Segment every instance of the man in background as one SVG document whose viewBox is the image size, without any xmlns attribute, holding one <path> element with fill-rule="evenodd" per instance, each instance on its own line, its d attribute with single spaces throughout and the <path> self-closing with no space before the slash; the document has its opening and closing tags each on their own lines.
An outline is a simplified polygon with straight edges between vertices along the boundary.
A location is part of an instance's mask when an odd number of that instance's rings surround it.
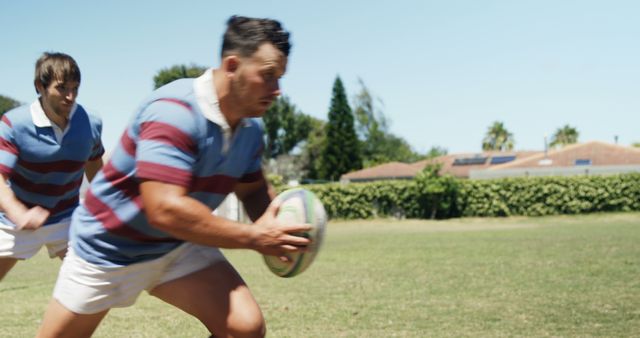
<svg viewBox="0 0 640 338">
<path fill-rule="evenodd" d="M 64 257 L 67 248 L 69 224 L 72 213 L 79 203 L 79 192 L 84 174 L 90 182 L 102 165 L 103 146 L 101 140 L 102 123 L 100 118 L 87 112 L 82 106 L 76 103 L 81 77 L 78 65 L 71 56 L 61 53 L 44 53 L 36 62 L 34 84 L 39 97 L 32 104 L 18 107 L 5 113 L 0 122 L 0 239 L 0 281 L 17 262 L 33 256 L 45 245 L 51 257 Z"/>
</svg>

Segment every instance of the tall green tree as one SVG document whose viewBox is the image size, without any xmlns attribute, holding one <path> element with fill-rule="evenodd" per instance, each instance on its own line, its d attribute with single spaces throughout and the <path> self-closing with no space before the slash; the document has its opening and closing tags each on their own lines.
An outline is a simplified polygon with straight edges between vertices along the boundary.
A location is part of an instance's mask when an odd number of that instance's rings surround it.
<svg viewBox="0 0 640 338">
<path fill-rule="evenodd" d="M 493 150 L 504 151 L 509 150 L 513 150 L 515 142 L 513 134 L 507 130 L 502 122 L 496 121 L 489 127 L 485 136 L 482 143 L 482 149 L 486 151 Z"/>
<path fill-rule="evenodd" d="M 412 162 L 418 160 L 421 156 L 413 151 L 408 143 L 402 138 L 393 134 L 389 130 L 389 123 L 382 109 L 382 101 L 374 96 L 361 79 L 358 79 L 361 89 L 353 98 L 356 131 L 360 139 L 360 145 L 364 168 L 393 161 L 408 162 Z"/>
<path fill-rule="evenodd" d="M 354 123 L 354 117 L 350 108 L 342 81 L 338 75 L 334 83 L 333 92 L 326 130 L 326 142 L 322 154 L 322 161 L 320 174 L 321 178 L 334 181 L 339 180 L 340 176 L 348 172 L 362 168 L 362 162 L 359 142 L 356 133 Z"/>
<path fill-rule="evenodd" d="M 20 105 L 20 102 L 11 98 L 6 96 L 0 95 L 0 116 L 4 114 L 6 112 Z"/>
<path fill-rule="evenodd" d="M 208 68 L 206 67 L 193 64 L 189 65 L 175 65 L 171 67 L 160 70 L 153 78 L 154 84 L 154 90 L 166 84 L 181 78 L 194 78 L 200 76 Z"/>
<path fill-rule="evenodd" d="M 565 146 L 571 144 L 578 143 L 579 133 L 576 128 L 572 127 L 569 124 L 557 129 L 553 135 L 550 144 L 551 147 L 560 146 Z"/>
<path fill-rule="evenodd" d="M 264 154 L 265 158 L 275 158 L 280 155 L 288 154 L 302 141 L 306 140 L 308 135 L 312 128 L 312 117 L 300 112 L 287 96 L 283 96 L 277 98 L 265 114 L 263 118 L 265 129 L 266 142 Z"/>
</svg>

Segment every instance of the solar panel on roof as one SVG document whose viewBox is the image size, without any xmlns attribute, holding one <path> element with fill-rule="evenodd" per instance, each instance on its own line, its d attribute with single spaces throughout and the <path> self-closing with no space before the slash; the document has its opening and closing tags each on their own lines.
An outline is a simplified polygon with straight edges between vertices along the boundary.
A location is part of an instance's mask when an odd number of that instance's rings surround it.
<svg viewBox="0 0 640 338">
<path fill-rule="evenodd" d="M 466 158 L 456 158 L 453 163 L 454 166 L 465 165 L 480 165 L 485 163 L 487 159 L 487 157 L 468 157 Z"/>
<path fill-rule="evenodd" d="M 491 164 L 500 164 L 510 162 L 516 159 L 516 156 L 514 155 L 510 155 L 512 156 L 495 156 L 491 158 L 490 163 Z"/>
<path fill-rule="evenodd" d="M 591 165 L 591 159 L 577 159 L 575 160 L 575 164 L 576 166 L 585 165 Z"/>
</svg>

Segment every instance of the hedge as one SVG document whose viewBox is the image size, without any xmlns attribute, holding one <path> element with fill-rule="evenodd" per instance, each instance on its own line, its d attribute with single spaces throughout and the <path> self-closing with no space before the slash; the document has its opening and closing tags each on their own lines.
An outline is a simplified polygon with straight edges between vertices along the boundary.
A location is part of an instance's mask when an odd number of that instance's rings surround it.
<svg viewBox="0 0 640 338">
<path fill-rule="evenodd" d="M 434 186 L 418 180 L 395 180 L 364 183 L 305 185 L 304 187 L 316 193 L 323 203 L 330 217 L 345 219 L 363 219 L 379 217 L 418 218 L 480 217 L 487 216 L 532 216 L 619 211 L 640 211 L 640 173 L 601 176 L 541 177 L 530 177 L 487 180 L 465 180 L 442 177 L 434 178 L 438 180 L 447 179 L 445 188 L 435 191 L 424 187 Z"/>
</svg>

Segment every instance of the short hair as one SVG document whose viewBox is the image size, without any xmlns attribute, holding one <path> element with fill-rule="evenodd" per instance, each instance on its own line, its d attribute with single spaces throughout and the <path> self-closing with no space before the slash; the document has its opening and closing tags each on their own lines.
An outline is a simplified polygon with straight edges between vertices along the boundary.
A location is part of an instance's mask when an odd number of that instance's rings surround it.
<svg viewBox="0 0 640 338">
<path fill-rule="evenodd" d="M 263 43 L 271 43 L 287 57 L 291 47 L 289 40 L 290 33 L 285 30 L 278 21 L 270 19 L 254 18 L 233 15 L 227 22 L 227 28 L 223 36 L 223 40 L 221 52 L 221 56 L 224 57 L 230 54 L 238 54 L 243 57 L 250 57 Z"/>
<path fill-rule="evenodd" d="M 36 92 L 38 92 L 37 88 L 37 84 L 41 84 L 44 88 L 48 88 L 51 83 L 55 80 L 60 80 L 64 82 L 73 81 L 80 83 L 81 79 L 81 74 L 78 66 L 75 60 L 67 54 L 55 52 L 44 52 L 40 58 L 36 62 L 35 69 L 34 86 L 36 86 Z"/>
</svg>

